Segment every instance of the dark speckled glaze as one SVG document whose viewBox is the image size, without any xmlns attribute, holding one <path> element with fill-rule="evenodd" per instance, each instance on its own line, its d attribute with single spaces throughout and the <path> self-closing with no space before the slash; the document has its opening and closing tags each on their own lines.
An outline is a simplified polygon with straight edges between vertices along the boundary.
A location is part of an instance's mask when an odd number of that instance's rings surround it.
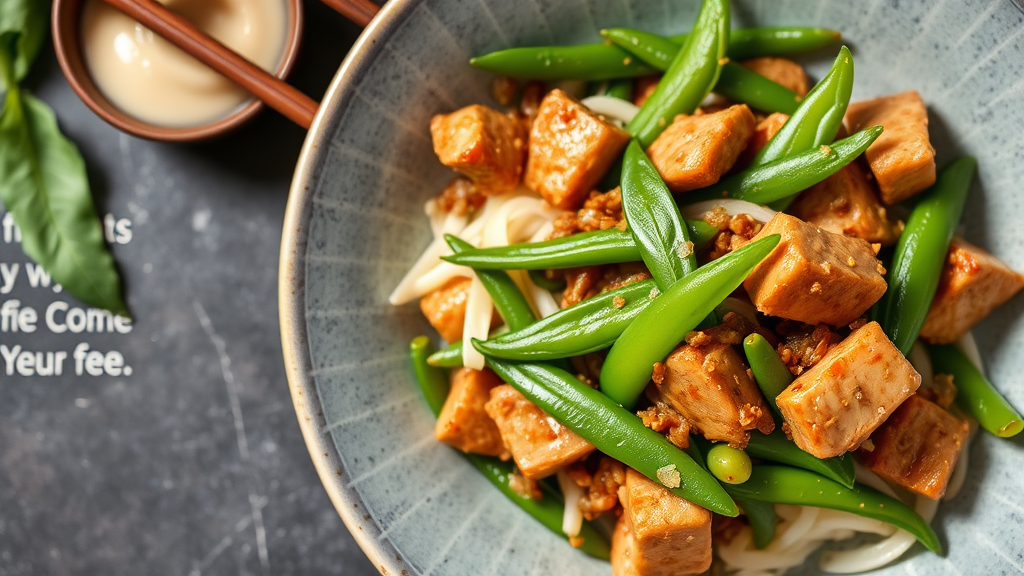
<svg viewBox="0 0 1024 576">
<path fill-rule="evenodd" d="M 429 240 L 429 227 L 421 211 L 423 201 L 438 192 L 452 175 L 431 152 L 428 127 L 430 116 L 476 102 L 490 103 L 489 76 L 464 64 L 469 56 L 515 45 L 593 41 L 601 27 L 626 24 L 668 34 L 688 29 L 699 3 L 693 0 L 392 0 L 346 60 L 308 137 L 293 183 L 283 241 L 280 285 L 282 331 L 291 387 L 304 434 L 322 479 L 342 517 L 376 565 L 386 574 L 494 575 L 610 574 L 609 566 L 578 554 L 512 505 L 451 450 L 432 440 L 430 414 L 415 388 L 406 358 L 408 340 L 430 330 L 415 305 L 391 308 L 385 298 Z M 980 158 L 980 175 L 965 215 L 965 235 L 1023 271 L 1024 152 L 1024 17 L 1011 0 L 734 0 L 733 25 L 820 25 L 842 30 L 855 54 L 857 71 L 854 100 L 917 88 L 930 107 L 932 136 L 941 165 L 957 154 L 970 153 Z M 1024 493 L 1018 472 L 1024 468 L 1024 442 L 981 437 L 972 445 L 970 474 L 960 497 L 942 506 L 935 525 L 949 551 L 947 559 L 924 552 L 919 546 L 901 562 L 878 571 L 885 574 L 1004 574 L 1024 572 Z M 991 375 L 1016 405 L 1024 407 L 1024 391 L 1019 378 L 1024 345 L 1021 317 L 1024 298 L 1018 297 L 975 330 Z M 805 59 L 811 74 L 819 76 L 831 60 L 831 49 Z"/>
</svg>

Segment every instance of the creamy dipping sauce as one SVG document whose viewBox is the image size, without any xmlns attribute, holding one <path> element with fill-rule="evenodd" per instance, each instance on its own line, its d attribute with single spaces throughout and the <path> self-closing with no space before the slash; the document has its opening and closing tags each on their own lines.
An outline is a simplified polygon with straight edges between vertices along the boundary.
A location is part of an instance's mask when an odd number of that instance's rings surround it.
<svg viewBox="0 0 1024 576">
<path fill-rule="evenodd" d="M 252 95 L 122 13 L 98 0 L 86 0 L 82 21 L 82 41 L 86 64 L 97 87 L 116 106 L 126 113 L 151 124 L 172 127 L 190 127 L 204 125 L 224 117 L 252 99 Z M 282 0 L 158 0 L 168 8 L 183 17 L 204 32 L 264 69 L 273 72 L 280 63 L 289 26 L 286 2 Z"/>
</svg>

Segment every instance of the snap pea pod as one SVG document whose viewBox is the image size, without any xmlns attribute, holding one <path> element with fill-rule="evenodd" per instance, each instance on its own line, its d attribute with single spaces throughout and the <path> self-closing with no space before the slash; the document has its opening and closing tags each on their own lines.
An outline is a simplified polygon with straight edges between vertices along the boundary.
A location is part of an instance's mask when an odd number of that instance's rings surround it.
<svg viewBox="0 0 1024 576">
<path fill-rule="evenodd" d="M 503 462 L 499 459 L 472 454 L 465 454 L 466 458 L 507 497 L 553 532 L 563 537 L 562 526 L 564 503 L 561 496 L 544 483 L 540 484 L 546 496 L 541 500 L 526 498 L 511 489 L 509 481 L 516 468 L 511 462 Z M 430 340 L 425 336 L 420 336 L 413 339 L 410 345 L 410 355 L 418 384 L 431 410 L 435 417 L 439 415 L 448 392 L 449 382 L 443 371 L 427 364 L 426 359 L 431 351 Z M 589 555 L 606 560 L 610 557 L 610 546 L 606 538 L 589 522 L 584 522 L 579 536 L 584 539 L 579 549 Z"/>
<path fill-rule="evenodd" d="M 754 333 L 746 337 L 743 342 L 744 351 L 755 380 L 761 391 L 776 414 L 781 415 L 776 402 L 776 397 L 790 385 L 794 378 L 775 350 L 762 335 Z"/>
<path fill-rule="evenodd" d="M 957 390 L 956 403 L 961 409 L 975 418 L 982 428 L 994 435 L 1005 438 L 1016 436 L 1024 429 L 1024 418 L 998 391 L 957 346 L 953 345 L 929 346 L 929 353 L 935 374 L 951 374 Z"/>
<path fill-rule="evenodd" d="M 730 13 L 728 0 L 704 0 L 690 35 L 653 92 L 626 128 L 646 149 L 678 114 L 692 114 L 717 81 L 729 41 Z"/>
<path fill-rule="evenodd" d="M 672 444 L 662 435 L 644 426 L 640 418 L 620 406 L 599 391 L 587 386 L 566 371 L 544 365 L 532 364 L 516 364 L 489 358 L 489 365 L 503 379 L 549 415 L 590 443 L 603 453 L 622 462 L 667 488 L 673 493 L 718 514 L 734 517 L 739 513 L 736 505 L 717 481 L 687 454 Z"/>
<path fill-rule="evenodd" d="M 473 341 L 474 346 L 484 355 L 496 358 L 520 361 L 542 361 L 577 356 L 610 347 L 638 314 L 652 302 L 651 295 L 656 286 L 654 280 L 646 280 L 601 294 L 559 311 L 521 330 L 507 333 L 487 341 Z"/>
<path fill-rule="evenodd" d="M 660 290 L 666 290 L 680 278 L 697 268 L 694 251 L 678 209 L 669 190 L 656 169 L 635 138 L 628 145 L 624 154 L 621 187 L 622 207 L 629 229 L 644 261 Z"/>
<path fill-rule="evenodd" d="M 746 169 L 707 188 L 680 196 L 680 200 L 690 203 L 721 198 L 735 198 L 758 204 L 767 204 L 792 197 L 829 177 L 860 156 L 877 138 L 883 131 L 882 126 L 873 126 L 834 143 L 788 156 L 766 164 Z"/>
<path fill-rule="evenodd" d="M 572 80 L 595 81 L 648 75 L 657 72 L 654 68 L 641 62 L 617 46 L 600 43 L 577 45 L 515 48 L 496 52 L 471 59 L 470 65 L 505 76 L 526 80 Z M 819 28 L 794 27 L 733 29 L 729 38 L 728 57 L 742 59 L 764 56 L 793 54 L 813 50 L 837 42 L 841 36 L 838 32 Z M 667 38 L 681 47 L 690 34 L 682 34 Z"/>
<path fill-rule="evenodd" d="M 877 305 L 877 313 L 882 328 L 897 348 L 906 355 L 916 341 L 935 294 L 954 230 L 959 221 L 976 168 L 976 160 L 971 157 L 962 157 L 949 164 L 939 172 L 936 183 L 928 190 L 924 192 L 908 218 L 905 228 L 897 243 L 889 273 L 887 290 Z"/>
<path fill-rule="evenodd" d="M 608 83 L 603 95 L 616 98 L 631 102 L 633 97 L 633 82 L 629 79 L 618 79 L 607 82 Z"/>
<path fill-rule="evenodd" d="M 758 458 L 804 469 L 822 475 L 851 489 L 854 485 L 854 464 L 852 456 L 846 455 L 825 459 L 819 459 L 797 447 L 792 440 L 787 438 L 781 428 L 777 427 L 770 435 L 752 433 L 746 449 L 747 453 Z"/>
<path fill-rule="evenodd" d="M 750 105 L 756 109 L 768 112 L 781 112 L 792 114 L 797 108 L 801 99 L 795 92 L 734 62 L 727 62 L 722 67 L 720 76 L 712 91 L 732 100 Z M 680 45 L 658 35 L 629 28 L 602 29 L 601 34 L 620 47 L 658 70 L 667 70 L 673 59 L 680 49 Z"/>
<path fill-rule="evenodd" d="M 812 506 L 843 511 L 885 522 L 909 532 L 930 550 L 938 554 L 942 553 L 941 545 L 933 529 L 914 510 L 897 500 L 869 487 L 857 484 L 852 489 L 808 471 L 784 466 L 755 466 L 750 478 L 746 483 L 728 486 L 728 492 L 735 498 L 780 504 Z"/>
<path fill-rule="evenodd" d="M 663 360 L 676 347 L 686 334 L 692 330 L 742 283 L 756 265 L 773 250 L 780 240 L 780 235 L 770 235 L 749 244 L 700 268 L 676 282 L 670 289 L 657 298 L 633 320 L 612 347 L 602 368 L 600 379 L 601 388 L 609 397 L 623 406 L 631 408 L 651 378 L 654 364 Z"/>
<path fill-rule="evenodd" d="M 427 359 L 427 363 L 431 366 L 435 367 L 452 368 L 463 366 L 463 341 L 461 340 L 449 344 L 449 346 L 430 355 Z"/>
<path fill-rule="evenodd" d="M 641 261 L 641 255 L 629 230 L 611 229 L 580 233 L 547 241 L 515 244 L 508 246 L 477 249 L 454 255 L 442 256 L 444 260 L 478 270 L 495 269 L 556 269 Z M 718 233 L 718 229 L 701 220 L 686 220 L 687 233 L 694 245 L 695 250 L 705 245 Z"/>
</svg>

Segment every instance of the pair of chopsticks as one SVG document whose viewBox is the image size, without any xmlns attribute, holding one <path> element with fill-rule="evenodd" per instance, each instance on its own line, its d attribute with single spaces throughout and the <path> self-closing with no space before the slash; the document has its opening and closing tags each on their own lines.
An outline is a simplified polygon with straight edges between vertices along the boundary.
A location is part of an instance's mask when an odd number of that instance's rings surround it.
<svg viewBox="0 0 1024 576">
<path fill-rule="evenodd" d="M 154 0 L 102 0 L 106 3 L 124 13 L 195 58 L 250 92 L 259 99 L 303 128 L 309 129 L 319 104 L 301 92 L 205 34 L 183 18 L 175 14 Z M 365 27 L 380 8 L 369 0 L 320 0 L 357 25 Z"/>
</svg>

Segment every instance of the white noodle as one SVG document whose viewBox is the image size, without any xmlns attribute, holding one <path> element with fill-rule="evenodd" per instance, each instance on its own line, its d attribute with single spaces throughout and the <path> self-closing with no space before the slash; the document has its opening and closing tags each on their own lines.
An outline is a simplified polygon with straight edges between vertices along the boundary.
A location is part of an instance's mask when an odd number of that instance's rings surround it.
<svg viewBox="0 0 1024 576">
<path fill-rule="evenodd" d="M 787 548 L 804 539 L 804 538 L 812 528 L 817 520 L 820 508 L 805 506 L 801 508 L 801 514 L 785 532 L 776 538 L 776 541 L 772 543 L 777 545 L 781 548 Z"/>
<path fill-rule="evenodd" d="M 442 230 L 449 214 L 440 209 L 435 198 L 432 198 L 424 203 L 424 212 L 430 221 L 431 230 L 434 237 L 442 236 Z"/>
<path fill-rule="evenodd" d="M 898 499 L 898 497 L 893 489 L 883 480 L 878 476 L 860 464 L 855 461 L 855 478 L 856 482 L 867 485 L 891 497 Z"/>
<path fill-rule="evenodd" d="M 414 295 L 409 299 L 419 298 L 440 288 L 452 279 L 458 277 L 468 278 L 472 276 L 472 272 L 470 268 L 453 264 L 448 262 L 441 261 L 427 272 L 423 274 L 413 282 L 411 293 Z"/>
<path fill-rule="evenodd" d="M 557 471 L 557 480 L 563 495 L 564 501 L 564 508 L 562 530 L 567 536 L 574 537 L 578 536 L 582 528 L 583 516 L 582 512 L 579 507 L 579 502 L 583 494 L 582 489 L 562 470 Z"/>
<path fill-rule="evenodd" d="M 919 341 L 915 341 L 911 350 L 907 358 L 921 376 L 922 380 L 921 386 L 926 387 L 931 386 L 933 382 L 933 368 L 928 354 L 923 344 Z"/>
<path fill-rule="evenodd" d="M 639 107 L 622 99 L 600 95 L 598 96 L 593 96 L 583 99 L 582 103 L 595 113 L 599 114 L 611 119 L 618 120 L 627 124 L 632 121 L 639 111 Z"/>
<path fill-rule="evenodd" d="M 425 294 L 419 293 L 414 289 L 417 280 L 422 276 L 438 265 L 440 256 L 450 253 L 450 249 L 443 239 L 443 234 L 458 234 L 466 228 L 467 222 L 467 217 L 448 213 L 444 221 L 440 233 L 420 256 L 389 297 L 390 303 L 397 306 L 408 302 Z"/>
<path fill-rule="evenodd" d="M 493 301 L 478 277 L 474 273 L 472 280 L 467 301 L 465 319 L 462 339 L 464 343 L 470 343 L 472 338 L 487 340 L 493 309 Z M 463 345 L 463 365 L 468 368 L 482 370 L 485 366 L 485 357 L 471 345 Z"/>
<path fill-rule="evenodd" d="M 845 551 L 828 551 L 822 554 L 819 564 L 821 571 L 843 574 L 851 574 L 875 569 L 885 565 L 898 558 L 916 542 L 916 538 L 904 530 L 899 530 L 896 534 L 876 543 Z"/>
<path fill-rule="evenodd" d="M 984 372 L 983 364 L 978 346 L 971 332 L 968 332 L 956 342 L 957 345 L 964 353 L 975 365 L 979 371 Z"/>
<path fill-rule="evenodd" d="M 969 465 L 969 454 L 970 444 L 974 435 L 975 427 L 972 426 L 968 435 L 964 442 L 964 446 L 948 483 L 946 491 L 942 499 L 945 500 L 951 500 L 956 497 L 964 485 Z"/>
<path fill-rule="evenodd" d="M 694 219 L 700 219 L 707 213 L 719 207 L 724 208 L 731 217 L 740 214 L 746 214 L 761 222 L 767 222 L 773 218 L 776 212 L 764 206 L 741 200 L 728 199 L 718 199 L 699 202 L 682 207 L 682 215 L 687 218 Z"/>
</svg>

